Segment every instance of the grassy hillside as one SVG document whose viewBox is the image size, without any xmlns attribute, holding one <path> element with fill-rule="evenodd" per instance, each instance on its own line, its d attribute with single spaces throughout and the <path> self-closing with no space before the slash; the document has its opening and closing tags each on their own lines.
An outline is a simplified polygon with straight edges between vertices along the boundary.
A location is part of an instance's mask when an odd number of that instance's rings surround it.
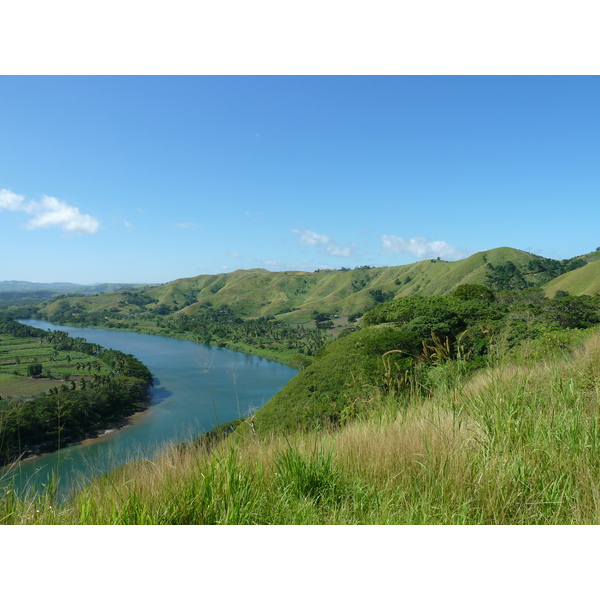
<svg viewBox="0 0 600 600">
<path fill-rule="evenodd" d="M 328 270 L 311 273 L 294 271 L 272 272 L 262 269 L 240 270 L 225 274 L 200 276 L 176 280 L 163 285 L 137 290 L 125 290 L 94 296 L 65 297 L 40 305 L 39 312 L 13 313 L 13 317 L 35 316 L 64 324 L 125 329 L 138 332 L 173 336 L 200 342 L 215 344 L 281 361 L 292 366 L 302 366 L 328 338 L 351 331 L 356 318 L 384 302 L 413 296 L 430 297 L 448 294 L 465 285 L 485 285 L 494 291 L 509 290 L 514 299 L 528 293 L 533 301 L 538 287 L 546 285 L 553 296 L 553 290 L 568 287 L 572 295 L 595 290 L 588 285 L 578 288 L 559 281 L 558 288 L 552 287 L 554 278 L 564 272 L 572 280 L 597 268 L 599 251 L 574 259 L 559 261 L 548 259 L 515 249 L 503 247 L 475 254 L 463 260 L 451 262 L 433 259 L 403 266 L 372 268 L 365 266 L 352 269 Z M 311 336 L 297 325 L 320 329 L 320 336 Z M 256 327 L 246 326 L 247 321 L 255 321 Z"/>
<path fill-rule="evenodd" d="M 10 307 L 41 303 L 45 301 L 50 301 L 58 296 L 66 294 L 91 295 L 112 292 L 122 289 L 133 289 L 145 287 L 139 284 L 120 284 L 106 283 L 91 285 L 82 285 L 67 283 L 35 283 L 23 281 L 0 281 L 0 307 Z"/>
<path fill-rule="evenodd" d="M 184 289 L 190 296 L 196 293 L 199 305 L 209 301 L 216 306 L 226 304 L 250 317 L 273 315 L 283 319 L 296 318 L 307 321 L 311 312 L 315 310 L 339 314 L 348 314 L 366 310 L 374 305 L 373 296 L 368 292 L 378 290 L 396 297 L 408 296 L 417 293 L 421 295 L 439 295 L 451 292 L 460 285 L 465 283 L 486 284 L 486 265 L 501 265 L 509 261 L 522 268 L 536 256 L 529 253 L 509 248 L 500 248 L 476 254 L 464 260 L 451 262 L 434 259 L 403 266 L 308 273 L 287 271 L 274 273 L 259 269 L 216 276 L 204 276 L 176 281 L 156 289 L 151 294 L 162 302 L 170 301 L 169 293 L 181 295 Z M 197 307 L 192 304 L 185 309 L 186 314 L 192 314 Z M 535 276 L 530 276 L 529 280 L 535 284 Z M 166 295 L 162 289 L 170 290 Z"/>
<path fill-rule="evenodd" d="M 116 315 L 138 315 L 145 311 L 159 316 L 179 311 L 187 315 L 194 315 L 206 305 L 231 307 L 240 317 L 251 318 L 270 316 L 292 323 L 309 323 L 313 310 L 344 315 L 365 311 L 373 307 L 378 301 L 417 294 L 426 296 L 446 294 L 463 284 L 476 284 L 487 285 L 493 268 L 498 269 L 511 264 L 524 285 L 539 285 L 546 280 L 543 272 L 529 272 L 528 265 L 539 256 L 509 248 L 498 248 L 475 254 L 463 260 L 451 262 L 434 259 L 402 266 L 314 272 L 270 272 L 263 269 L 241 270 L 219 275 L 204 275 L 178 280 L 162 285 L 136 292 L 123 291 L 91 297 L 70 297 L 49 303 L 41 309 L 40 316 L 50 318 L 63 315 L 107 311 L 107 320 Z M 551 263 L 559 262 L 542 259 Z"/>
<path fill-rule="evenodd" d="M 310 364 L 254 415 L 254 422 L 258 433 L 306 430 L 338 423 L 352 417 L 364 402 L 365 397 L 375 390 L 383 394 L 417 385 L 426 389 L 439 378 L 457 372 L 467 374 L 506 354 L 523 342 L 546 339 L 551 343 L 555 338 L 572 330 L 586 329 L 600 323 L 600 298 L 587 296 L 546 299 L 541 294 L 521 300 L 512 298 L 499 300 L 485 287 L 466 283 L 449 296 L 409 296 L 380 304 L 363 316 L 361 329 L 340 337 L 320 350 Z"/>
<path fill-rule="evenodd" d="M 596 261 L 600 260 L 600 247 L 594 251 L 574 258 L 582 259 L 586 261 L 587 263 Z"/>
<path fill-rule="evenodd" d="M 21 499 L 10 493 L 0 493 L 0 523 L 11 524 L 595 524 L 599 523 L 600 462 L 600 335 L 597 331 L 586 333 L 575 332 L 555 343 L 528 343 L 512 360 L 505 360 L 470 377 L 456 375 L 425 390 L 414 389 L 383 394 L 365 391 L 363 412 L 341 427 L 257 438 L 250 428 L 230 436 L 212 449 L 203 444 L 173 447 L 154 459 L 130 464 L 94 481 L 66 504 L 57 505 L 51 490 L 37 498 Z"/>
<path fill-rule="evenodd" d="M 544 291 L 548 297 L 553 297 L 559 291 L 567 292 L 572 295 L 581 295 L 585 294 L 590 295 L 600 293 L 600 260 L 595 260 L 594 262 L 590 262 L 584 266 L 559 276 L 543 286 Z"/>
</svg>

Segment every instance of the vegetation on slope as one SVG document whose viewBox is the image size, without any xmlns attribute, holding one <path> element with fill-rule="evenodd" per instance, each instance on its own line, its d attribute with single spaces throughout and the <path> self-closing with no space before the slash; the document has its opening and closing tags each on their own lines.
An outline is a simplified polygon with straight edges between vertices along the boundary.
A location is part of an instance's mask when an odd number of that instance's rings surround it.
<svg viewBox="0 0 600 600">
<path fill-rule="evenodd" d="M 37 307 L 25 307 L 11 311 L 14 317 L 40 317 L 60 324 L 125 329 L 138 332 L 171 336 L 215 344 L 277 360 L 302 369 L 317 350 L 333 336 L 351 331 L 353 322 L 367 311 L 386 301 L 415 295 L 430 296 L 449 294 L 462 285 L 485 285 L 496 291 L 509 290 L 517 291 L 532 290 L 558 274 L 568 271 L 576 273 L 596 257 L 594 252 L 572 260 L 557 261 L 509 248 L 498 248 L 475 254 L 463 260 L 450 262 L 434 259 L 397 267 L 372 268 L 366 265 L 355 269 L 321 270 L 314 273 L 294 272 L 273 273 L 260 269 L 182 279 L 164 285 L 138 290 L 126 290 L 95 296 L 79 296 L 63 297 Z M 310 330 L 315 328 L 322 330 L 313 334 Z"/>
<path fill-rule="evenodd" d="M 99 294 L 111 292 L 125 288 L 137 288 L 145 286 L 137 284 L 113 284 L 109 283 L 90 285 L 82 285 L 67 283 L 35 283 L 23 281 L 0 281 L 0 307 L 22 306 L 40 303 L 44 301 L 51 301 L 64 294 L 77 294 L 86 295 Z"/>
<path fill-rule="evenodd" d="M 435 297 L 408 297 L 381 304 L 363 317 L 363 328 L 334 341 L 318 352 L 311 364 L 255 414 L 254 423 L 258 432 L 309 430 L 317 426 L 328 426 L 352 418 L 373 389 L 385 393 L 415 385 L 428 389 L 439 377 L 443 377 L 448 364 L 465 374 L 486 365 L 522 342 L 573 329 L 586 329 L 600 322 L 600 297 L 583 296 L 548 299 L 539 291 L 522 296 L 510 294 L 497 297 L 487 288 L 475 285 L 463 285 L 450 295 Z"/>
<path fill-rule="evenodd" d="M 589 263 L 582 267 L 564 274 L 552 280 L 542 287 L 548 297 L 554 297 L 557 293 L 562 294 L 567 293 L 571 295 L 591 295 L 600 293 L 600 261 L 597 261 Z"/>
<path fill-rule="evenodd" d="M 379 303 L 390 299 L 418 294 L 424 296 L 449 294 L 462 284 L 486 285 L 494 290 L 523 289 L 541 285 L 560 274 L 586 264 L 586 258 L 557 261 L 509 248 L 499 248 L 475 254 L 463 260 L 451 262 L 434 259 L 403 266 L 372 268 L 366 266 L 349 269 L 319 271 L 314 273 L 298 272 L 271 272 L 260 269 L 182 279 L 159 286 L 137 291 L 123 291 L 91 297 L 65 297 L 39 308 L 39 317 L 85 324 L 92 323 L 109 325 L 119 323 L 126 328 L 136 327 L 140 322 L 177 313 L 192 316 L 210 306 L 215 308 L 228 307 L 238 316 L 245 319 L 271 316 L 289 323 L 309 323 L 314 311 L 343 315 L 365 312 Z"/>
<path fill-rule="evenodd" d="M 600 333 L 572 330 L 521 345 L 518 352 L 468 378 L 457 370 L 425 391 L 417 386 L 384 394 L 371 390 L 360 414 L 345 426 L 333 429 L 258 438 L 250 428 L 233 434 L 212 448 L 191 445 L 172 448 L 151 460 L 129 464 L 93 482 L 67 503 L 57 506 L 51 489 L 43 496 L 21 499 L 10 493 L 0 493 L 0 522 L 20 524 L 502 524 L 598 524 L 600 476 Z"/>
</svg>

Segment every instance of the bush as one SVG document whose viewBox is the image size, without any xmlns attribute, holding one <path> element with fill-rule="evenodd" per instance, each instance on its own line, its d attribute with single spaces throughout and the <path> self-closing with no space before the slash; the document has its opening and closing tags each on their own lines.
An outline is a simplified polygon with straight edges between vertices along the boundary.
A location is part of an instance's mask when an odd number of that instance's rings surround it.
<svg viewBox="0 0 600 600">
<path fill-rule="evenodd" d="M 36 378 L 37 377 L 39 377 L 42 373 L 43 368 L 41 364 L 38 363 L 34 363 L 27 366 L 27 372 L 28 376 Z"/>
</svg>

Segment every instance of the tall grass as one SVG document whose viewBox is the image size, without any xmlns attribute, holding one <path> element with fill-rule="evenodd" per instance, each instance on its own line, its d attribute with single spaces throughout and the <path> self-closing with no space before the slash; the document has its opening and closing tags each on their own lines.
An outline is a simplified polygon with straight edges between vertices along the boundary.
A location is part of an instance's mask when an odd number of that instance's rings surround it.
<svg viewBox="0 0 600 600">
<path fill-rule="evenodd" d="M 17 499 L 10 489 L 1 491 L 0 523 L 238 524 L 595 524 L 600 514 L 600 337 L 596 332 L 574 352 L 543 352 L 537 362 L 507 361 L 467 378 L 456 363 L 442 364 L 426 394 L 415 386 L 407 393 L 372 394 L 340 429 L 258 439 L 249 428 L 241 428 L 213 449 L 190 445 L 165 450 L 156 460 L 128 464 L 91 483 L 70 502 L 59 507 L 52 503 L 52 491 L 27 500 Z"/>
</svg>

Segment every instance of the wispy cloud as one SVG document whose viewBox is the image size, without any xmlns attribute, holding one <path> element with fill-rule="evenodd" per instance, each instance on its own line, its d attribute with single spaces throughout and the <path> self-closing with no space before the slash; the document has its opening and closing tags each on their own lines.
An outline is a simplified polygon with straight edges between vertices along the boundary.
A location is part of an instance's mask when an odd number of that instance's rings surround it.
<svg viewBox="0 0 600 600">
<path fill-rule="evenodd" d="M 255 263 L 260 265 L 264 268 L 274 271 L 306 271 L 314 269 L 308 261 L 304 261 L 301 263 L 295 263 L 283 262 L 277 259 L 259 259 L 256 257 L 251 258 Z"/>
<path fill-rule="evenodd" d="M 268 268 L 275 269 L 279 269 L 283 268 L 283 266 L 281 262 L 277 260 L 271 260 L 267 259 L 262 261 L 263 265 Z"/>
<path fill-rule="evenodd" d="M 334 238 L 326 235 L 320 234 L 310 230 L 302 230 L 292 229 L 291 232 L 299 236 L 299 244 L 303 247 L 322 247 L 324 252 L 330 256 L 341 257 L 352 256 L 356 244 L 351 244 L 344 247 L 343 248 L 336 245 Z"/>
<path fill-rule="evenodd" d="M 353 251 L 357 244 L 352 244 L 341 248 L 335 245 L 331 245 L 327 246 L 325 250 L 327 254 L 331 256 L 342 257 L 347 257 L 352 255 Z"/>
<path fill-rule="evenodd" d="M 177 223 L 176 222 L 175 227 L 182 228 L 191 228 L 198 227 L 198 224 L 191 222 L 183 222 L 181 223 Z"/>
<path fill-rule="evenodd" d="M 298 230 L 294 229 L 291 231 L 299 236 L 299 242 L 301 246 L 319 246 L 326 245 L 331 243 L 331 238 L 325 235 L 317 234 L 316 232 L 308 230 Z"/>
<path fill-rule="evenodd" d="M 243 258 L 244 256 L 243 254 L 236 252 L 228 251 L 224 253 L 228 256 L 236 258 Z"/>
<path fill-rule="evenodd" d="M 30 229 L 34 229 L 54 227 L 59 227 L 67 232 L 81 234 L 96 234 L 100 228 L 100 222 L 92 216 L 80 213 L 79 209 L 64 202 L 54 197 L 43 195 L 40 202 L 28 201 L 22 196 L 2 188 L 0 192 L 0 210 L 22 211 L 32 216 L 26 227 Z"/>
<path fill-rule="evenodd" d="M 447 260 L 458 260 L 464 258 L 470 254 L 467 251 L 461 248 L 451 246 L 446 241 L 430 241 L 423 237 L 412 238 L 408 240 L 392 235 L 383 235 L 381 238 L 383 250 L 380 254 L 409 254 L 418 259 L 425 259 L 438 257 Z"/>
</svg>

